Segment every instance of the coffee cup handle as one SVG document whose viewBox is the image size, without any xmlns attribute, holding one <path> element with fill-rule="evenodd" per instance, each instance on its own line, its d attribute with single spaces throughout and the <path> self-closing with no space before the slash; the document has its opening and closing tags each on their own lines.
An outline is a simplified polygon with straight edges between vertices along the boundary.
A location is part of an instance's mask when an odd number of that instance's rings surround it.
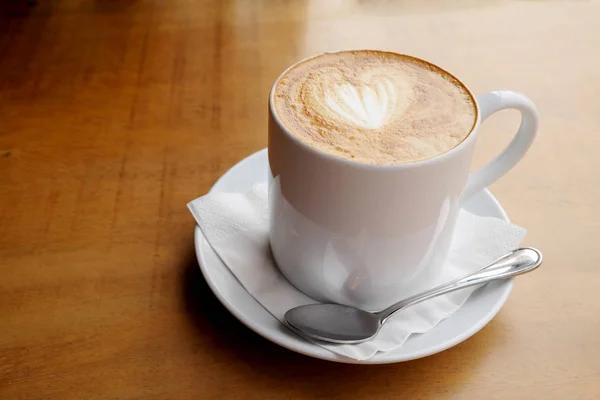
<svg viewBox="0 0 600 400">
<path fill-rule="evenodd" d="M 482 95 L 477 99 L 479 106 L 481 124 L 494 113 L 506 109 L 515 109 L 521 112 L 521 123 L 515 136 L 508 146 L 497 156 L 493 160 L 470 175 L 465 188 L 461 196 L 461 203 L 466 201 L 504 175 L 518 163 L 528 150 L 537 134 L 539 117 L 534 103 L 527 97 L 519 93 L 511 91 L 496 91 Z"/>
</svg>

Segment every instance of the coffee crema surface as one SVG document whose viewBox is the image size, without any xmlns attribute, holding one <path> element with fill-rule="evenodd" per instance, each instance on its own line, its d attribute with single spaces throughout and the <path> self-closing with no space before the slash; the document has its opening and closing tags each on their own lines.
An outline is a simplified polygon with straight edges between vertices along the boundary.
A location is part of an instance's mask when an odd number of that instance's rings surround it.
<svg viewBox="0 0 600 400">
<path fill-rule="evenodd" d="M 474 100 L 464 85 L 450 74 L 431 64 L 408 56 L 380 51 L 363 50 L 327 53 L 302 62 L 293 67 L 282 76 L 275 87 L 274 102 L 276 112 L 283 124 L 298 138 L 315 149 L 343 158 L 371 164 L 398 164 L 418 161 L 434 157 L 450 150 L 466 138 L 474 127 L 477 112 Z"/>
</svg>

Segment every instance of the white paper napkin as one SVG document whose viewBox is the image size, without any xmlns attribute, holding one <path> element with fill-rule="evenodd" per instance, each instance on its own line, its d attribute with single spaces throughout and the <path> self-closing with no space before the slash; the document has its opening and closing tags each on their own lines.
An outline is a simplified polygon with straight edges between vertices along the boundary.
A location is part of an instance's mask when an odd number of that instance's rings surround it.
<svg viewBox="0 0 600 400">
<path fill-rule="evenodd" d="M 189 202 L 188 206 L 210 245 L 249 293 L 276 318 L 282 321 L 286 311 L 296 306 L 315 303 L 313 299 L 300 292 L 281 275 L 274 262 L 269 248 L 268 231 L 267 184 L 257 184 L 249 193 L 211 193 Z M 525 234 L 524 229 L 497 218 L 480 217 L 461 209 L 447 262 L 436 282 L 430 282 L 432 287 L 467 274 L 479 268 L 518 247 Z M 425 333 L 458 310 L 476 288 L 470 288 L 442 296 L 411 307 L 393 316 L 383 327 L 374 339 L 368 342 L 352 345 L 316 344 L 340 355 L 363 361 L 380 352 L 386 352 L 401 346 L 412 333 Z"/>
</svg>

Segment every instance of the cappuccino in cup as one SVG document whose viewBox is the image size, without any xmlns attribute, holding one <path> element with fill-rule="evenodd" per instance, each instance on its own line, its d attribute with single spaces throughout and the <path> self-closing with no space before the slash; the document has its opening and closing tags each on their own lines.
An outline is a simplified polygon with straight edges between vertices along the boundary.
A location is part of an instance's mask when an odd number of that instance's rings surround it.
<svg viewBox="0 0 600 400">
<path fill-rule="evenodd" d="M 274 101 L 276 111 L 284 125 L 298 138 L 315 149 L 343 158 L 371 164 L 402 164 L 431 158 L 446 152 L 464 140 L 474 127 L 476 119 L 476 103 L 462 83 L 445 71 L 431 64 L 408 56 L 392 53 L 367 50 L 325 54 L 297 64 L 282 77 L 275 88 Z"/>
<path fill-rule="evenodd" d="M 406 55 L 374 50 L 359 50 L 322 54 L 299 62 L 285 70 L 272 87 L 269 99 L 269 241 L 274 258 L 282 274 L 301 291 L 317 300 L 344 304 L 371 311 L 380 310 L 415 292 L 426 288 L 437 278 L 445 262 L 461 206 L 511 169 L 524 155 L 535 138 L 539 118 L 534 104 L 522 94 L 510 91 L 491 92 L 476 99 L 462 82 L 447 71 L 428 62 Z M 480 123 L 494 113 L 505 109 L 516 109 L 522 114 L 521 124 L 511 144 L 488 164 L 471 174 L 471 164 Z"/>
</svg>

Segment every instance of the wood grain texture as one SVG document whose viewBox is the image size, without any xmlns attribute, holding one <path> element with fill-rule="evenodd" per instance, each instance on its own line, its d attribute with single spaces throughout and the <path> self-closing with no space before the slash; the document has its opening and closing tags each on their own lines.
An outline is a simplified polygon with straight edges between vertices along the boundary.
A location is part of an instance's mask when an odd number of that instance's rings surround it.
<svg viewBox="0 0 600 400">
<path fill-rule="evenodd" d="M 600 299 L 598 292 L 600 253 L 600 115 L 597 110 L 600 87 L 600 4 L 595 1 L 386 1 L 219 1 L 65 0 L 29 2 L 3 1 L 0 23 L 0 398 L 5 399 L 436 399 L 600 399 Z M 529 230 L 526 243 L 543 249 L 547 261 L 540 271 L 520 279 L 501 313 L 477 335 L 453 349 L 422 360 L 387 366 L 345 366 L 314 360 L 277 347 L 243 327 L 216 301 L 199 273 L 193 251 L 193 221 L 184 204 L 207 191 L 218 177 L 237 161 L 266 145 L 266 98 L 272 82 L 285 67 L 300 58 L 323 51 L 343 48 L 379 48 L 411 54 L 433 61 L 461 77 L 477 93 L 506 88 L 524 91 L 538 104 L 542 120 L 540 137 L 524 161 L 492 188 L 513 220 Z M 510 138 L 519 120 L 508 111 L 483 124 L 475 166 L 489 160 Z"/>
</svg>

